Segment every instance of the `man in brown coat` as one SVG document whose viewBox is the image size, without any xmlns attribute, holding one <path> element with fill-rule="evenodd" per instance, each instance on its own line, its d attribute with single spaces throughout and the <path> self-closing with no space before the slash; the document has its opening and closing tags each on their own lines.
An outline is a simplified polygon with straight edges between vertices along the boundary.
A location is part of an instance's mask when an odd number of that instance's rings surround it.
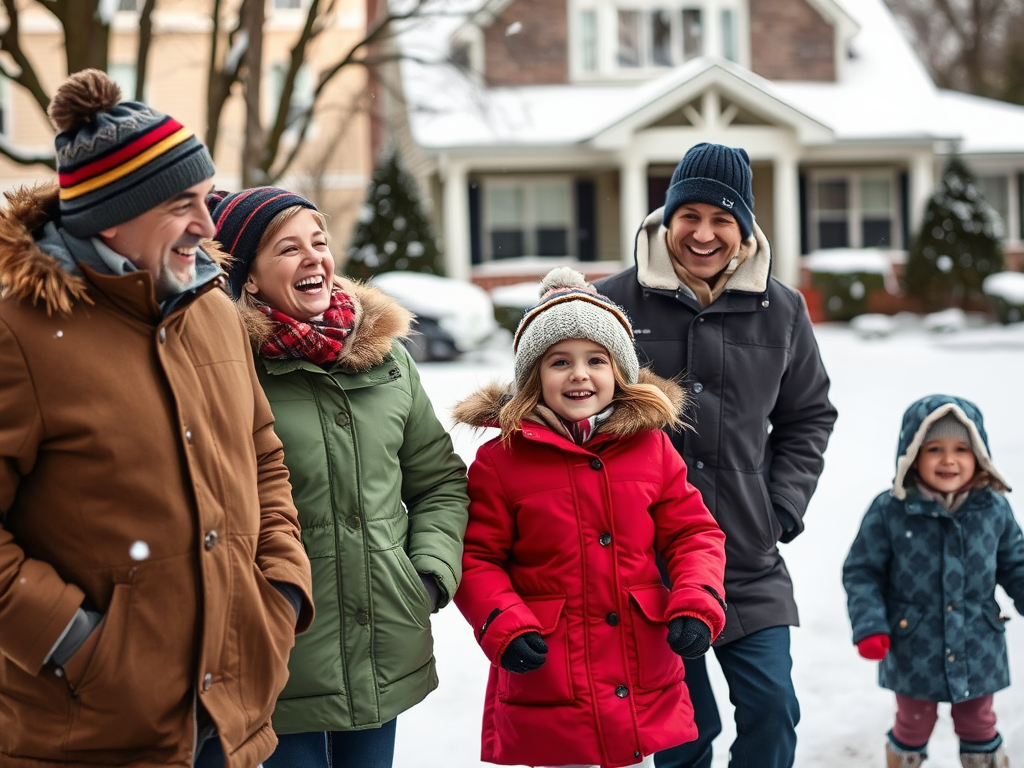
<svg viewBox="0 0 1024 768">
<path fill-rule="evenodd" d="M 199 244 L 215 232 L 204 203 L 215 171 L 207 149 L 177 121 L 138 102 L 121 102 L 119 89 L 101 72 L 85 71 L 67 79 L 49 109 L 55 127 L 59 183 L 12 191 L 0 216 L 0 765 L 9 768 L 109 766 L 255 768 L 277 744 L 268 719 L 285 679 L 294 635 L 312 621 L 310 574 L 270 409 L 256 379 L 246 334 L 221 284 L 221 268 Z"/>
</svg>

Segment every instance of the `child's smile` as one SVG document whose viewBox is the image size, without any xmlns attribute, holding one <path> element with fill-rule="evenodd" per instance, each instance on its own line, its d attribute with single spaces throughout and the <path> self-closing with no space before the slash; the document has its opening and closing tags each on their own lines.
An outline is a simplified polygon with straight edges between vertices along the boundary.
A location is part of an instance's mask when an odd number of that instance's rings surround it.
<svg viewBox="0 0 1024 768">
<path fill-rule="evenodd" d="M 612 400 L 615 390 L 615 383 L 610 354 L 605 347 L 587 339 L 568 339 L 557 343 L 550 347 L 540 361 L 541 369 L 540 377 L 542 401 L 558 415 L 569 422 L 581 421 L 602 411 Z"/>
<path fill-rule="evenodd" d="M 970 445 L 962 440 L 950 437 L 942 437 L 927 442 L 921 447 L 915 464 L 919 478 L 926 485 L 942 493 L 952 493 L 958 491 L 970 483 L 974 476 L 976 467 L 976 458 Z"/>
</svg>

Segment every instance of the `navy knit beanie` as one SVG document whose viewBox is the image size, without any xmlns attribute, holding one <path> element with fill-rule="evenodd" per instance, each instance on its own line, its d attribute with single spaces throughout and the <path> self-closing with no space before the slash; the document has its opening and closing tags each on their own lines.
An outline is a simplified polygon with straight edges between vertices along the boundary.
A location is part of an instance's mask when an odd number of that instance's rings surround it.
<svg viewBox="0 0 1024 768">
<path fill-rule="evenodd" d="M 668 227 L 675 212 L 681 205 L 692 203 L 704 203 L 719 207 L 733 215 L 737 221 L 744 240 L 751 236 L 753 229 L 753 210 L 752 175 L 747 152 L 743 149 L 708 143 L 700 143 L 689 149 L 674 171 L 666 196 L 662 223 Z"/>
<path fill-rule="evenodd" d="M 220 244 L 222 249 L 232 257 L 227 267 L 229 291 L 235 300 L 239 299 L 253 261 L 256 257 L 260 240 L 269 223 L 282 211 L 293 206 L 300 206 L 316 211 L 315 205 L 299 195 L 274 187 L 254 187 L 222 198 L 216 193 L 206 199 L 216 230 L 215 238 Z"/>
</svg>

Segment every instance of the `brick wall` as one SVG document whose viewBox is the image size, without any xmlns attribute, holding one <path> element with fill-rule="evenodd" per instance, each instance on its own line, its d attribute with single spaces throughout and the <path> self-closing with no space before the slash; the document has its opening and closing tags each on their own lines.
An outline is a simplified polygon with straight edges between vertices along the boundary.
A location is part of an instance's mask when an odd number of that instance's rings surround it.
<svg viewBox="0 0 1024 768">
<path fill-rule="evenodd" d="M 834 81 L 836 76 L 834 59 L 835 31 L 806 0 L 751 0 L 750 7 L 752 71 L 770 80 Z"/>
<path fill-rule="evenodd" d="M 566 0 L 514 0 L 484 32 L 485 58 L 484 67 L 487 84 L 491 86 L 512 86 L 542 84 L 560 84 L 568 82 L 568 49 Z"/>
</svg>

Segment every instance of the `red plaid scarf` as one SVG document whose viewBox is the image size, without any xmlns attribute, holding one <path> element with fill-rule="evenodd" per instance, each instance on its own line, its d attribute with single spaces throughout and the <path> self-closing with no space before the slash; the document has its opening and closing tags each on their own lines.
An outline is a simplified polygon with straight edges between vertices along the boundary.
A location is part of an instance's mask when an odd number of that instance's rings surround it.
<svg viewBox="0 0 1024 768">
<path fill-rule="evenodd" d="M 257 302 L 258 307 L 273 323 L 272 333 L 260 347 L 260 354 L 267 359 L 304 359 L 319 365 L 336 361 L 342 352 L 344 341 L 354 328 L 355 310 L 353 300 L 337 286 L 332 292 L 330 306 L 321 317 L 307 322 L 300 322 L 265 304 Z"/>
</svg>

